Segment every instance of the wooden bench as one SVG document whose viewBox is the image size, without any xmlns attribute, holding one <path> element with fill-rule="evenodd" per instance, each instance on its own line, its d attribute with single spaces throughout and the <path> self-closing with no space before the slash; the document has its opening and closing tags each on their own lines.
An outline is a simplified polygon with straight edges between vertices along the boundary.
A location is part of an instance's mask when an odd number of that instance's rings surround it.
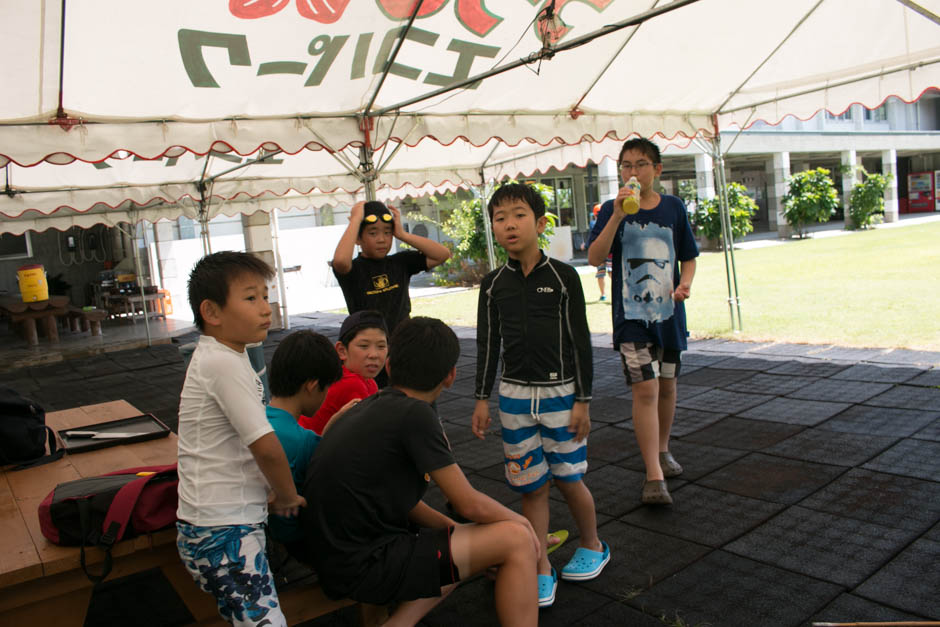
<svg viewBox="0 0 940 627">
<path fill-rule="evenodd" d="M 101 322 L 108 317 L 108 312 L 101 309 L 95 309 L 87 310 L 73 305 L 69 305 L 64 319 L 67 326 L 72 332 L 86 331 L 90 331 L 92 336 L 102 336 Z"/>
<path fill-rule="evenodd" d="M 52 463 L 14 472 L 7 468 L 0 469 L 0 625 L 46 625 L 83 627 L 93 587 L 81 569 L 78 548 L 58 546 L 49 542 L 39 531 L 38 504 L 59 483 L 125 468 L 173 463 L 176 459 L 177 437 L 171 433 L 168 437 L 66 456 Z M 160 570 L 200 626 L 227 626 L 219 615 L 213 597 L 199 589 L 183 566 L 176 549 L 176 530 L 172 528 L 119 542 L 113 547 L 114 566 L 108 581 L 155 568 Z M 351 600 L 334 601 L 327 597 L 313 577 L 279 587 L 279 600 L 290 625 L 298 624 L 353 604 Z M 46 417 L 47 425 L 58 430 L 135 416 L 142 413 L 124 400 L 49 413 Z M 383 608 L 361 605 L 359 619 L 365 627 L 371 627 L 383 621 Z M 104 555 L 93 548 L 85 551 L 90 568 L 97 570 Z"/>
<path fill-rule="evenodd" d="M 65 315 L 68 307 L 68 297 L 52 295 L 46 301 L 23 302 L 19 300 L 5 299 L 0 302 L 0 314 L 10 319 L 12 325 L 18 328 L 21 334 L 31 347 L 39 344 L 39 335 L 37 327 L 37 321 L 41 324 L 44 334 L 50 342 L 59 342 L 59 337 L 56 318 Z"/>
</svg>

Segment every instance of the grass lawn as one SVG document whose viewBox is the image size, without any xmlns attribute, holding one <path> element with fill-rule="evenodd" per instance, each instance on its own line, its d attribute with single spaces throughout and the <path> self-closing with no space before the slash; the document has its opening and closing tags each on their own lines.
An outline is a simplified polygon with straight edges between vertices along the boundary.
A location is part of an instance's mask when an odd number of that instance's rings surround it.
<svg viewBox="0 0 940 627">
<path fill-rule="evenodd" d="M 731 333 L 723 253 L 705 252 L 699 258 L 691 298 L 687 303 L 689 329 L 693 337 L 725 337 L 743 340 L 940 350 L 940 221 L 909 227 L 882 229 L 735 252 L 744 331 Z M 478 290 L 472 289 L 439 296 L 413 299 L 413 314 L 438 317 L 453 325 L 475 326 Z M 611 332 L 610 303 L 600 303 L 597 284 L 592 273 L 582 276 L 591 331 Z"/>
</svg>

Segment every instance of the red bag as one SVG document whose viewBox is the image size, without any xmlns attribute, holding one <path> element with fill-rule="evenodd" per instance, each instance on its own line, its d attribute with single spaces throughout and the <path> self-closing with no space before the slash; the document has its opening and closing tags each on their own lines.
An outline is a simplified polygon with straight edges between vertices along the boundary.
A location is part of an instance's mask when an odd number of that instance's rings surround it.
<svg viewBox="0 0 940 627">
<path fill-rule="evenodd" d="M 41 532 L 50 541 L 56 544 L 70 546 L 81 546 L 81 568 L 92 582 L 98 583 L 110 573 L 112 566 L 111 547 L 118 541 L 169 527 L 177 521 L 178 485 L 177 465 L 173 464 L 125 469 L 95 477 L 84 478 L 60 484 L 43 500 L 38 509 Z M 99 546 L 106 554 L 101 574 L 92 574 L 85 565 L 85 546 Z"/>
</svg>

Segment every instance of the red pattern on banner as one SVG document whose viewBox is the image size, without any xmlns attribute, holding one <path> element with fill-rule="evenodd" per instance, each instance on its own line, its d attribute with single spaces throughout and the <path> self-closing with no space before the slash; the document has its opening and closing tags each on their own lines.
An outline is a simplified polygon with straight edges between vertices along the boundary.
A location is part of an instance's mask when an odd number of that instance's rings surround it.
<svg viewBox="0 0 940 627">
<path fill-rule="evenodd" d="M 288 5 L 289 0 L 229 0 L 229 11 L 234 16 L 243 19 L 256 19 L 277 13 Z"/>
<path fill-rule="evenodd" d="M 296 3 L 298 11 L 303 17 L 325 24 L 330 24 L 339 20 L 342 16 L 350 0 L 297 0 Z"/>
<path fill-rule="evenodd" d="M 377 0 L 386 14 L 395 19 L 404 19 L 410 17 L 416 0 Z M 449 0 L 425 0 L 417 16 L 418 18 L 425 17 L 439 10 Z"/>
</svg>

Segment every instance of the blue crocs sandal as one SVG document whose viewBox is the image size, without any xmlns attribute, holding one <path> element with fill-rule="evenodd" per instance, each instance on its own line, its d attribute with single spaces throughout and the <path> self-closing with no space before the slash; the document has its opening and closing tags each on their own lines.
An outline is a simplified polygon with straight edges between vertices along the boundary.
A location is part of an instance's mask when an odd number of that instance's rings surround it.
<svg viewBox="0 0 940 627">
<path fill-rule="evenodd" d="M 603 551 L 601 552 L 590 550 L 583 547 L 578 548 L 571 559 L 566 566 L 562 569 L 561 578 L 570 581 L 584 581 L 594 579 L 599 575 L 610 559 L 610 549 L 606 542 L 602 542 Z"/>
<path fill-rule="evenodd" d="M 537 579 L 538 583 L 538 607 L 550 607 L 554 602 L 556 594 L 558 578 L 557 573 L 553 567 L 550 575 L 538 575 Z"/>
</svg>

